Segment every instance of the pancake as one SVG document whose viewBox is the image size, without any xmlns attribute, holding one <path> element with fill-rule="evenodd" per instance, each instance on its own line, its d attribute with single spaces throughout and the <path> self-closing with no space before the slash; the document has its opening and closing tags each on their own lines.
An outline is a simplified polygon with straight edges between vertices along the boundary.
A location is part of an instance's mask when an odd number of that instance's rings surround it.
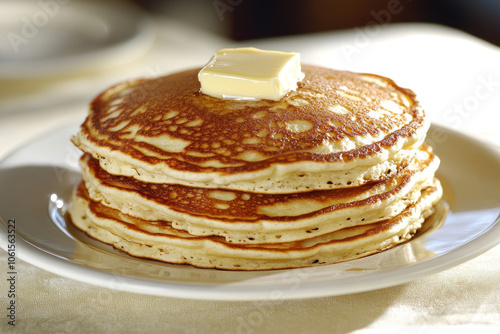
<svg viewBox="0 0 500 334">
<path fill-rule="evenodd" d="M 77 188 L 70 211 L 74 225 L 90 236 L 133 256 L 179 264 L 189 264 L 197 267 L 233 270 L 268 270 L 322 265 L 352 260 L 386 250 L 410 239 L 415 232 L 419 229 L 426 218 L 434 212 L 433 205 L 440 199 L 442 189 L 436 179 L 434 184 L 422 190 L 419 200 L 393 218 L 376 223 L 351 227 L 303 241 L 275 244 L 242 245 L 227 243 L 222 237 L 206 236 L 193 236 L 186 232 L 174 228 L 167 222 L 160 222 L 163 226 L 163 233 L 159 234 L 148 230 L 150 222 L 123 214 L 119 211 L 90 200 L 83 183 Z"/>
<path fill-rule="evenodd" d="M 360 74 L 311 66 L 302 66 L 306 78 L 299 83 L 296 91 L 290 92 L 279 101 L 238 101 L 217 99 L 199 92 L 198 68 L 154 79 L 136 80 L 114 86 L 95 98 L 90 106 L 89 114 L 73 141 L 80 149 L 98 159 L 102 168 L 111 174 L 129 176 L 148 183 L 180 184 L 195 187 L 239 190 L 266 193 L 294 193 L 322 189 L 333 189 L 358 186 L 383 179 L 397 170 L 399 165 L 410 159 L 423 141 L 429 124 L 413 92 L 399 87 L 392 80 L 372 74 Z"/>
<path fill-rule="evenodd" d="M 441 183 L 434 177 L 440 160 L 424 142 L 429 123 L 413 92 L 398 86 L 391 80 L 377 75 L 335 70 L 312 66 L 301 66 L 304 77 L 297 87 L 279 100 L 230 100 L 201 94 L 197 68 L 157 78 L 129 81 L 110 88 L 96 97 L 90 105 L 89 114 L 72 140 L 84 153 L 80 161 L 82 181 L 75 190 L 68 212 L 74 225 L 92 237 L 134 256 L 199 267 L 235 270 L 262 270 L 303 267 L 347 261 L 383 251 L 412 238 L 435 208 L 442 195 Z"/>
<path fill-rule="evenodd" d="M 112 175 L 100 168 L 98 161 L 87 154 L 81 158 L 82 175 L 91 199 L 131 216 L 151 221 L 170 221 L 173 227 L 200 236 L 207 235 L 223 236 L 227 242 L 242 244 L 277 243 L 303 240 L 351 226 L 369 224 L 393 217 L 418 200 L 421 190 L 432 182 L 433 176 L 439 164 L 439 159 L 430 152 L 429 146 L 423 146 L 413 160 L 393 176 L 382 181 L 353 188 L 324 190 L 293 194 L 258 194 L 246 192 L 187 187 L 180 185 L 145 183 L 130 177 Z M 154 232 L 162 233 L 159 226 Z"/>
</svg>

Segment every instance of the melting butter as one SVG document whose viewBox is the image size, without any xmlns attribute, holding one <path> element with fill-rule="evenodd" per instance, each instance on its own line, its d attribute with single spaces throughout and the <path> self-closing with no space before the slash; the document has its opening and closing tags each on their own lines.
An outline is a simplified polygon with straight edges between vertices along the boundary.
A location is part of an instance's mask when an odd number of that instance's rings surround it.
<svg viewBox="0 0 500 334">
<path fill-rule="evenodd" d="M 255 48 L 236 48 L 232 49 L 222 49 L 216 52 L 208 64 L 199 72 L 198 77 L 201 84 L 201 92 L 214 97 L 224 99 L 251 100 L 267 99 L 272 100 L 279 100 L 290 91 L 296 90 L 298 82 L 302 80 L 305 75 L 301 72 L 300 55 L 296 53 L 263 50 Z"/>
</svg>

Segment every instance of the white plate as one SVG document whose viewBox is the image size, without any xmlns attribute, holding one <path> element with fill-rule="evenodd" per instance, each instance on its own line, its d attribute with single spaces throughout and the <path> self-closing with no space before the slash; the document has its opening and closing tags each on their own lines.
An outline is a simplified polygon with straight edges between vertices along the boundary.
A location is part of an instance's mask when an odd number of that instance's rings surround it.
<svg viewBox="0 0 500 334">
<path fill-rule="evenodd" d="M 3 37 L 0 41 L 0 79 L 22 79 L 43 77 L 94 70 L 126 63 L 144 54 L 152 44 L 154 35 L 152 24 L 144 13 L 138 8 L 122 1 L 71 1 L 5 0 L 0 2 L 0 32 Z"/>
<path fill-rule="evenodd" d="M 439 172 L 450 207 L 446 220 L 439 229 L 427 232 L 407 243 L 384 252 L 354 261 L 311 268 L 257 272 L 236 272 L 195 268 L 185 265 L 173 265 L 131 257 L 89 238 L 67 225 L 62 214 L 72 187 L 79 179 L 77 167 L 78 151 L 68 140 L 77 130 L 78 125 L 72 125 L 45 136 L 23 147 L 0 162 L 0 221 L 1 248 L 7 249 L 7 221 L 16 220 L 16 257 L 41 268 L 69 278 L 113 289 L 148 294 L 185 298 L 223 300 L 267 300 L 329 296 L 359 292 L 397 285 L 458 265 L 486 251 L 500 242 L 500 154 L 478 141 L 444 128 L 433 126 L 428 136 L 442 162 Z"/>
</svg>

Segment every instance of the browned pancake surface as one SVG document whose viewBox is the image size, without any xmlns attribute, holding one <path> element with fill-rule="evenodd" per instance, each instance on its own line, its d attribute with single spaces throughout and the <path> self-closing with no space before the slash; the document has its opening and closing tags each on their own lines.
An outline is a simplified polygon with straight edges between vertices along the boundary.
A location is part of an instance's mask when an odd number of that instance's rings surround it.
<svg viewBox="0 0 500 334">
<path fill-rule="evenodd" d="M 306 76 L 296 92 L 291 92 L 280 101 L 263 100 L 252 102 L 244 102 L 218 99 L 199 93 L 200 87 L 197 77 L 199 69 L 191 70 L 155 79 L 133 81 L 115 86 L 97 97 L 91 104 L 89 117 L 82 127 L 82 133 L 99 146 L 105 146 L 148 164 L 165 163 L 171 168 L 183 171 L 233 173 L 263 169 L 275 163 L 291 163 L 299 161 L 351 161 L 378 153 L 385 147 L 393 146 L 399 138 L 412 136 L 416 131 L 424 126 L 424 114 L 411 91 L 399 87 L 389 79 L 369 74 L 359 74 L 303 65 L 303 71 Z M 356 144 L 356 148 L 332 153 L 324 152 L 326 143 L 336 143 L 347 140 L 363 142 L 364 138 L 381 138 L 368 145 Z M 179 145 L 171 145 L 165 149 L 161 149 L 162 136 L 168 136 L 169 140 Z M 217 161 L 220 165 L 213 166 L 213 161 Z"/>
</svg>

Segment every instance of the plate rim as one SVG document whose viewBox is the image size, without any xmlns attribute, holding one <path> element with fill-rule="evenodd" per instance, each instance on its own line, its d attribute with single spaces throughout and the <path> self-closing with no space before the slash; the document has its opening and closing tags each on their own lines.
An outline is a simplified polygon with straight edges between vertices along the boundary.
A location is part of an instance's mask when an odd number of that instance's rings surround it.
<svg viewBox="0 0 500 334">
<path fill-rule="evenodd" d="M 473 238 L 451 250 L 405 267 L 390 268 L 370 276 L 372 280 L 371 284 L 366 284 L 366 275 L 350 277 L 349 283 L 341 288 L 335 286 L 335 279 L 324 279 L 318 282 L 299 281 L 299 286 L 295 288 L 291 287 L 277 291 L 282 293 L 276 297 L 276 284 L 269 285 L 265 288 L 241 290 L 247 285 L 212 283 L 162 281 L 158 279 L 152 279 L 129 277 L 95 268 L 89 267 L 55 256 L 20 237 L 16 238 L 17 257 L 22 260 L 35 266 L 61 276 L 81 282 L 121 291 L 127 292 L 186 299 L 209 300 L 241 301 L 277 299 L 282 300 L 336 296 L 354 293 L 370 291 L 403 284 L 431 274 L 443 271 L 472 259 L 494 247 L 500 243 L 500 212 L 495 221 Z M 4 168 L 5 162 L 13 157 L 20 151 L 27 148 L 39 139 L 64 132 L 79 125 L 73 121 L 50 132 L 45 133 L 9 152 L 0 159 L 0 174 Z M 432 124 L 433 128 L 443 130 L 480 146 L 500 161 L 500 153 L 493 147 L 487 143 L 463 133 L 440 125 Z M 6 222 L 0 215 L 0 235 L 6 235 Z M 0 238 L 0 248 L 7 250 L 7 238 Z M 297 270 L 295 269 L 269 271 L 273 274 Z"/>
</svg>

